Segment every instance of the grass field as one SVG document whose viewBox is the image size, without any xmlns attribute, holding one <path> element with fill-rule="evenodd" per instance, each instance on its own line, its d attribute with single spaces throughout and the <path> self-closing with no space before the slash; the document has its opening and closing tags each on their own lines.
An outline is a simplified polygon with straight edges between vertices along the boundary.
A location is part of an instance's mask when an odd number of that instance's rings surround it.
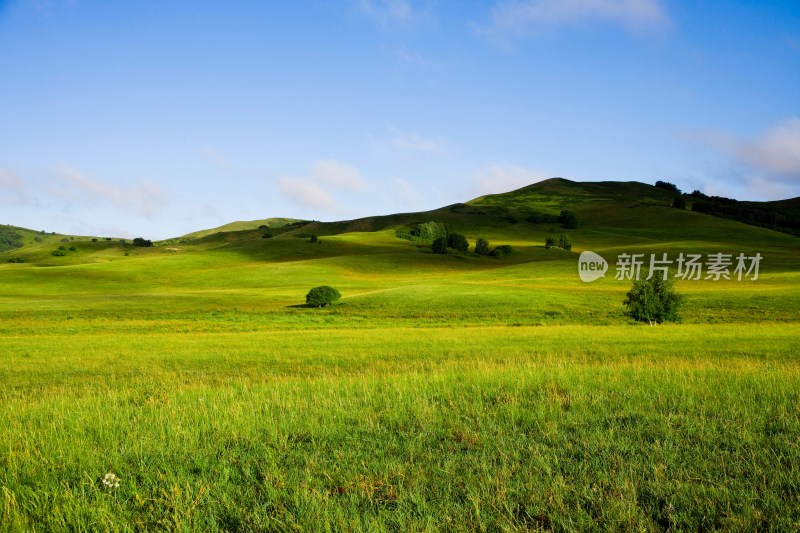
<svg viewBox="0 0 800 533">
<path fill-rule="evenodd" d="M 0 253 L 0 531 L 182 530 L 419 531 L 578 530 L 797 530 L 800 526 L 800 256 L 796 237 L 661 206 L 660 191 L 624 183 L 604 196 L 595 185 L 583 191 L 556 181 L 506 197 L 486 197 L 466 205 L 421 215 L 419 221 L 444 219 L 469 237 L 514 245 L 514 253 L 500 259 L 466 254 L 433 255 L 421 244 L 396 238 L 394 228 L 414 218 L 404 215 L 288 229 L 266 240 L 246 222 L 141 249 L 101 237 L 69 237 L 22 231 L 24 247 Z M 593 249 L 611 261 L 619 252 L 761 253 L 764 257 L 758 281 L 680 281 L 677 289 L 688 297 L 681 324 L 641 326 L 624 316 L 621 302 L 631 283 L 608 278 L 586 285 L 577 278 L 577 250 Z M 530 208 L 555 213 L 566 205 L 586 223 L 571 232 L 573 253 L 541 247 L 552 226 L 512 222 Z M 309 287 L 332 284 L 344 295 L 339 305 L 316 310 L 301 306 Z M 119 477 L 119 488 L 104 488 L 101 478 L 109 472 Z M 61 257 L 50 254 L 60 246 L 77 248 Z M 321 235 L 321 245 L 307 242 L 308 233 Z"/>
</svg>

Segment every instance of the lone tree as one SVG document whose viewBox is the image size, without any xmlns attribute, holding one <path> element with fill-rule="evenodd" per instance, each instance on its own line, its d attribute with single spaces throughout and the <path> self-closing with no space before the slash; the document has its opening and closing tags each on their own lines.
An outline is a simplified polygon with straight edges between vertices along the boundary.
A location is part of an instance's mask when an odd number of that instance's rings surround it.
<svg viewBox="0 0 800 533">
<path fill-rule="evenodd" d="M 478 238 L 476 242 L 474 250 L 475 254 L 480 255 L 489 255 L 490 252 L 489 247 L 489 241 L 484 238 Z"/>
<path fill-rule="evenodd" d="M 432 244 L 432 249 L 433 253 L 444 254 L 447 252 L 447 237 L 439 237 L 434 240 Z"/>
<path fill-rule="evenodd" d="M 648 279 L 641 279 L 634 282 L 623 303 L 626 307 L 626 314 L 638 321 L 647 322 L 652 326 L 667 321 L 675 321 L 679 319 L 678 313 L 685 300 L 684 296 L 677 293 L 674 287 L 674 279 L 665 279 L 660 275 L 654 275 Z"/>
<path fill-rule="evenodd" d="M 306 302 L 309 307 L 324 307 L 340 299 L 341 295 L 338 290 L 330 286 L 318 286 L 310 290 L 306 296 Z"/>
<path fill-rule="evenodd" d="M 133 239 L 133 243 L 135 246 L 144 247 L 152 247 L 154 243 L 150 240 L 139 237 Z"/>
<path fill-rule="evenodd" d="M 466 238 L 463 234 L 457 233 L 450 233 L 447 237 L 447 246 L 461 252 L 465 252 L 468 250 L 469 244 Z"/>
</svg>

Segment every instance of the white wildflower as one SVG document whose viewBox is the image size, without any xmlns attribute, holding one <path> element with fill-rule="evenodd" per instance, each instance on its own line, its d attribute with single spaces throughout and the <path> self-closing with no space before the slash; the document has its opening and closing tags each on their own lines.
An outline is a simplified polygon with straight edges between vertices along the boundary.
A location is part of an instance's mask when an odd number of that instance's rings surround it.
<svg viewBox="0 0 800 533">
<path fill-rule="evenodd" d="M 109 472 L 101 480 L 103 488 L 111 490 L 112 489 L 117 489 L 120 485 L 120 481 L 119 477 L 114 474 Z"/>
</svg>

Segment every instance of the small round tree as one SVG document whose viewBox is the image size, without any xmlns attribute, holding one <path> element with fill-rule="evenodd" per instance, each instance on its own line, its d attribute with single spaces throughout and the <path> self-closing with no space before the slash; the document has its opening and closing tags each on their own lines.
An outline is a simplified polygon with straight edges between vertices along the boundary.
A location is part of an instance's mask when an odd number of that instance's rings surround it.
<svg viewBox="0 0 800 533">
<path fill-rule="evenodd" d="M 490 253 L 489 246 L 489 241 L 484 238 L 478 238 L 476 242 L 474 252 L 478 255 L 487 255 Z"/>
<path fill-rule="evenodd" d="M 443 237 L 439 237 L 433 241 L 432 245 L 432 249 L 433 253 L 444 254 L 447 252 L 447 238 Z"/>
<path fill-rule="evenodd" d="M 677 293 L 674 287 L 674 279 L 665 279 L 659 275 L 654 275 L 649 279 L 641 279 L 634 282 L 623 303 L 627 307 L 626 314 L 638 321 L 647 322 L 652 326 L 667 321 L 677 321 L 679 311 L 685 300 L 684 296 Z"/>
<path fill-rule="evenodd" d="M 318 286 L 310 290 L 306 296 L 306 302 L 309 307 L 324 307 L 340 299 L 341 295 L 338 290 L 330 286 Z"/>
<path fill-rule="evenodd" d="M 461 252 L 465 252 L 468 250 L 469 244 L 466 238 L 463 234 L 457 233 L 449 233 L 447 239 L 447 246 Z"/>
</svg>

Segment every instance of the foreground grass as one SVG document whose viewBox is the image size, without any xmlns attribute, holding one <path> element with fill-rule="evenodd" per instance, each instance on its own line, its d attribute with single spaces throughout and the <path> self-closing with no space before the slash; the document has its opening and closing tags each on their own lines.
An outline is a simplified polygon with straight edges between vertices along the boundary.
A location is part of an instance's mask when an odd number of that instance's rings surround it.
<svg viewBox="0 0 800 533">
<path fill-rule="evenodd" d="M 100 335 L 81 331 L 68 335 L 9 335 L 3 340 L 0 419 L 0 528 L 11 530 L 334 530 L 663 529 L 797 529 L 800 519 L 800 333 L 795 325 L 738 326 L 691 325 L 662 327 L 606 326 L 351 329 L 286 332 Z M 103 490 L 98 479 L 110 471 L 122 478 L 118 490 Z"/>
</svg>

